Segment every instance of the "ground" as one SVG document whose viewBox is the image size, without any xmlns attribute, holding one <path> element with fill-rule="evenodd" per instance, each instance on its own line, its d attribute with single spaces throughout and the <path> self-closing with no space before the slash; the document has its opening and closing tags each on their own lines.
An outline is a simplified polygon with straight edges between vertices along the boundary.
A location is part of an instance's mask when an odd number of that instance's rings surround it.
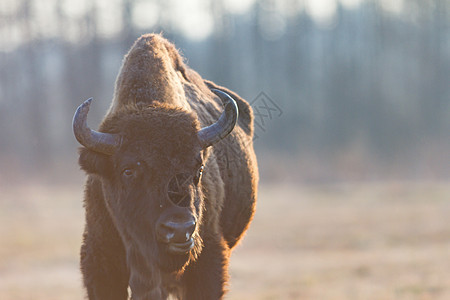
<svg viewBox="0 0 450 300">
<path fill-rule="evenodd" d="M 450 299 L 450 183 L 397 183 L 360 183 L 310 186 L 304 185 L 262 185 L 255 219 L 244 240 L 232 255 L 230 271 L 231 281 L 226 299 L 333 299 Z M 82 300 L 84 295 L 78 268 L 78 254 L 83 223 L 82 186 L 55 186 L 32 183 L 19 186 L 1 186 L 0 215 L 0 299 L 10 300 Z"/>
</svg>

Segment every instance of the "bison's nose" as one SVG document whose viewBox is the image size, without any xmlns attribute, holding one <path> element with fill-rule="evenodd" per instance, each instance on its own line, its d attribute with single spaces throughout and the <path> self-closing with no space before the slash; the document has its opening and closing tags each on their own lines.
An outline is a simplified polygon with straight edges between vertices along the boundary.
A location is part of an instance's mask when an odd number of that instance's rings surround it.
<svg viewBox="0 0 450 300">
<path fill-rule="evenodd" d="M 162 242 L 169 243 L 184 243 L 190 240 L 195 230 L 196 224 L 195 220 L 191 220 L 183 223 L 180 223 L 171 221 L 167 221 L 159 224 L 157 231 L 158 237 Z"/>
</svg>

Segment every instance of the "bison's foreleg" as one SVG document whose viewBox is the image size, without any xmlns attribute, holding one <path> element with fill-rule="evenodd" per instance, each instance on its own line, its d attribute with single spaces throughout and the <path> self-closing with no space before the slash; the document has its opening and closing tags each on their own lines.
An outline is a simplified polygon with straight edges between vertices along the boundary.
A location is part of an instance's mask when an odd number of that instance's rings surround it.
<svg viewBox="0 0 450 300">
<path fill-rule="evenodd" d="M 125 261 L 121 262 L 121 258 L 117 256 L 117 252 L 112 252 L 113 249 L 106 249 L 95 243 L 89 243 L 90 238 L 86 237 L 83 245 L 81 249 L 81 269 L 82 271 L 84 284 L 87 290 L 88 300 L 104 300 L 108 299 L 113 300 L 124 300 L 128 299 L 128 293 L 127 289 L 128 285 L 128 275 L 125 267 Z"/>
<path fill-rule="evenodd" d="M 84 284 L 87 290 L 88 300 L 126 300 L 128 297 L 128 278 L 129 276 L 126 264 L 125 250 L 121 239 L 111 219 L 106 210 L 100 186 L 98 182 L 89 180 L 87 185 L 85 198 L 86 214 L 86 224 L 81 251 L 81 261 L 80 261 Z"/>
<path fill-rule="evenodd" d="M 188 267 L 183 277 L 183 281 L 185 285 L 185 296 L 182 300 L 215 299 L 221 299 L 225 293 L 225 286 L 228 279 L 228 266 L 229 250 L 223 238 L 214 237 L 214 238 L 208 240 L 204 240 L 204 247 L 197 261 Z"/>
</svg>

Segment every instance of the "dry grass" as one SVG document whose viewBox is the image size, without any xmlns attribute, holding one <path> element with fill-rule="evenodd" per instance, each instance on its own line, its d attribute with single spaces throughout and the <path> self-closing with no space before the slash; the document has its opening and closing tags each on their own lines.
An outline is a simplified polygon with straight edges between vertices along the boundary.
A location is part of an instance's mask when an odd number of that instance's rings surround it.
<svg viewBox="0 0 450 300">
<path fill-rule="evenodd" d="M 260 191 L 260 198 L 256 217 L 245 239 L 232 256 L 230 292 L 226 299 L 436 299 L 450 299 L 450 183 L 413 184 L 399 183 L 384 184 L 344 185 L 311 187 L 305 186 L 263 186 Z M 36 184 L 18 187 L 1 187 L 2 195 L 0 202 L 0 300 L 84 299 L 78 267 L 78 252 L 83 223 L 83 213 L 81 201 L 82 187 L 44 186 Z"/>
</svg>

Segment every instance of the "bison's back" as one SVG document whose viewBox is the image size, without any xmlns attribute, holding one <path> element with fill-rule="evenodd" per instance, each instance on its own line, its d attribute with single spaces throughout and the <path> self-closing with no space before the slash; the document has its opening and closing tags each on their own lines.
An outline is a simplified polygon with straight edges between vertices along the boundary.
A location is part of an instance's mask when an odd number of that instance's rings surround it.
<svg viewBox="0 0 450 300">
<path fill-rule="evenodd" d="M 235 93 L 210 81 L 205 80 L 193 70 L 186 68 L 186 81 L 185 90 L 193 110 L 197 112 L 199 119 L 203 126 L 209 125 L 219 117 L 222 109 L 219 99 L 212 97 L 217 101 L 211 101 L 207 95 L 212 95 L 210 89 L 217 89 L 225 91 L 235 100 L 239 109 L 238 122 L 232 133 L 220 142 L 214 145 L 212 150 L 218 166 L 224 186 L 224 196 L 220 220 L 221 230 L 230 248 L 234 247 L 240 239 L 247 228 L 254 214 L 257 194 L 258 175 L 257 162 L 253 147 L 253 113 L 249 103 Z"/>
</svg>

